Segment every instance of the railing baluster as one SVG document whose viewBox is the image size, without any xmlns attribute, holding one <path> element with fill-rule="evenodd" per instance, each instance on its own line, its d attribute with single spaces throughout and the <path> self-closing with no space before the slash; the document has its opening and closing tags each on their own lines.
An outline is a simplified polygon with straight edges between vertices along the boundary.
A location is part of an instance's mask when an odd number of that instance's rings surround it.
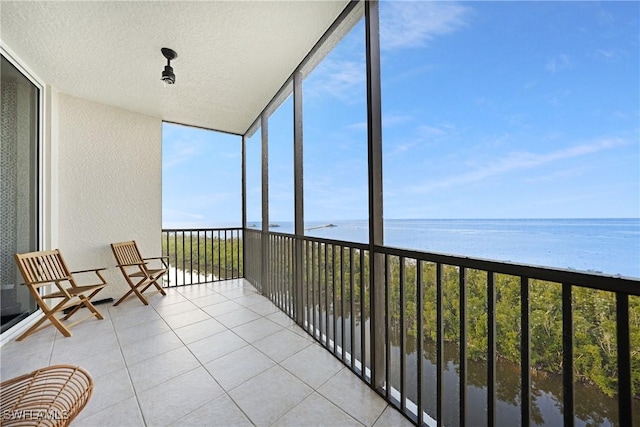
<svg viewBox="0 0 640 427">
<path fill-rule="evenodd" d="M 341 359 L 345 363 L 346 348 L 345 341 L 346 337 L 345 326 L 345 307 L 344 276 L 344 246 L 340 245 L 340 277 L 341 313 L 341 346 L 342 350 Z"/>
<path fill-rule="evenodd" d="M 361 320 L 360 324 L 361 346 L 361 377 L 364 379 L 366 376 L 366 359 L 365 355 L 366 351 L 365 332 L 365 300 L 364 296 L 365 292 L 364 283 L 364 250 L 360 249 L 360 316 Z"/>
<path fill-rule="evenodd" d="M 211 252 L 209 257 L 208 258 L 210 262 L 211 266 L 211 271 L 212 281 L 216 281 L 220 279 L 216 274 L 216 264 L 215 260 L 216 244 L 218 243 L 218 249 L 219 251 L 219 242 L 218 242 L 217 242 L 215 234 L 216 232 L 217 231 L 213 230 L 211 232 Z"/>
<path fill-rule="evenodd" d="M 190 278 L 190 284 L 193 284 L 193 230 L 189 230 L 189 258 Z"/>
<path fill-rule="evenodd" d="M 405 264 L 405 257 L 399 257 L 399 274 L 400 312 L 399 310 L 400 318 L 400 404 L 402 412 L 405 412 L 406 408 L 406 339 L 405 335 L 406 325 L 405 311 L 406 309 L 405 286 L 406 277 Z"/>
<path fill-rule="evenodd" d="M 204 230 L 204 253 L 205 251 L 204 262 L 205 266 L 204 271 L 204 273 L 205 281 L 208 276 L 208 253 L 207 249 L 208 245 L 208 230 Z"/>
<path fill-rule="evenodd" d="M 633 426 L 632 399 L 632 393 L 631 374 L 632 370 L 631 363 L 630 330 L 629 321 L 629 299 L 627 294 L 616 292 L 616 319 L 618 379 L 618 399 L 619 425 L 624 426 Z M 629 375 L 625 375 L 628 371 Z"/>
<path fill-rule="evenodd" d="M 337 351 L 337 331 L 336 302 L 336 256 L 335 245 L 332 245 L 332 288 L 333 304 L 332 308 L 333 322 L 333 353 L 335 354 Z"/>
<path fill-rule="evenodd" d="M 329 310 L 328 306 L 329 302 L 328 297 L 328 275 L 329 271 L 328 254 L 328 244 L 324 244 L 324 273 L 325 271 L 323 287 L 324 293 L 324 316 L 325 314 L 324 325 L 325 347 L 328 348 L 329 346 Z"/>
<path fill-rule="evenodd" d="M 291 303 L 292 291 L 292 267 L 293 265 L 291 257 L 292 256 L 291 247 L 291 241 L 289 237 L 285 238 L 286 246 L 285 245 L 286 251 L 286 284 L 287 284 L 286 288 L 285 301 L 286 299 L 287 312 L 289 316 L 293 317 L 293 308 Z"/>
<path fill-rule="evenodd" d="M 201 283 L 201 279 L 200 258 L 200 229 L 196 230 L 197 235 L 196 239 L 197 251 L 197 266 L 198 276 L 197 274 L 198 279 L 198 283 Z"/>
<path fill-rule="evenodd" d="M 487 325 L 488 331 L 487 366 L 487 422 L 488 426 L 494 426 L 496 422 L 496 416 L 495 412 L 496 402 L 496 314 L 496 303 L 495 274 L 492 272 L 487 272 Z"/>
<path fill-rule="evenodd" d="M 275 244 L 276 252 L 277 256 L 273 258 L 275 258 L 276 266 L 275 270 L 276 272 L 274 280 L 275 280 L 275 289 L 279 306 L 282 311 L 286 312 L 286 308 L 284 307 L 283 290 L 284 262 L 285 258 L 283 248 L 283 238 L 279 235 L 275 240 Z"/>
<path fill-rule="evenodd" d="M 228 264 L 227 253 L 228 255 L 227 248 L 227 231 L 225 228 L 224 233 L 224 269 L 225 273 L 224 275 L 224 279 L 228 279 Z"/>
<path fill-rule="evenodd" d="M 222 280 L 221 267 L 221 250 L 222 252 L 221 237 L 220 230 L 218 230 L 217 233 L 218 253 L 218 280 Z"/>
<path fill-rule="evenodd" d="M 281 289 L 282 285 L 282 280 L 281 280 L 283 269 L 283 251 L 280 250 L 282 246 L 282 239 L 280 236 L 276 236 L 274 240 L 274 250 L 275 248 L 274 265 L 274 289 L 276 297 L 277 304 L 283 312 L 285 309 L 283 308 L 282 293 Z"/>
<path fill-rule="evenodd" d="M 350 250 L 350 293 L 350 340 L 351 370 L 355 372 L 355 309 L 354 286 L 354 248 L 351 247 Z"/>
<path fill-rule="evenodd" d="M 572 292 L 572 288 L 570 284 L 562 283 L 562 325 L 563 371 L 563 417 L 565 426 L 574 426 L 574 398 L 573 375 L 573 339 Z"/>
<path fill-rule="evenodd" d="M 174 240 L 175 254 L 174 275 L 174 283 L 177 287 L 178 283 L 178 255 L 178 239 L 177 230 L 174 234 Z"/>
<path fill-rule="evenodd" d="M 530 335 L 529 312 L 529 279 L 523 276 L 521 279 L 521 366 L 521 426 L 526 427 L 530 426 L 530 414 L 531 396 L 530 389 L 531 385 L 530 366 Z"/>
<path fill-rule="evenodd" d="M 185 247 L 186 249 L 185 242 L 185 233 L 184 231 L 180 234 L 182 234 L 182 249 L 183 258 L 182 263 L 183 281 L 183 285 L 185 284 L 186 280 L 186 275 L 185 260 L 186 256 Z"/>
<path fill-rule="evenodd" d="M 391 367 L 391 337 L 390 333 L 391 329 L 390 324 L 391 320 L 390 295 L 391 280 L 390 279 L 390 266 L 389 255 L 384 254 L 384 261 L 385 275 L 384 279 L 385 283 L 385 343 L 386 341 L 385 350 L 385 366 L 387 367 L 386 372 L 386 380 L 385 395 L 388 401 L 391 397 L 391 390 L 392 386 L 391 375 L 392 368 Z"/>
<path fill-rule="evenodd" d="M 293 316 L 291 301 L 292 290 L 291 287 L 291 277 L 292 269 L 290 245 L 290 238 L 286 237 L 288 238 L 284 238 L 285 244 L 285 275 L 286 287 L 285 298 L 286 312 L 289 316 Z"/>
<path fill-rule="evenodd" d="M 437 263 L 436 270 L 436 333 L 437 341 L 436 345 L 437 349 L 436 362 L 437 367 L 436 374 L 437 391 L 436 392 L 436 404 L 437 422 L 441 425 L 443 421 L 444 409 L 443 395 L 444 391 L 443 376 L 444 352 L 443 304 L 443 287 L 442 285 L 443 267 L 441 263 Z"/>
<path fill-rule="evenodd" d="M 313 294 L 314 302 L 314 338 L 315 336 L 320 342 L 322 338 L 321 332 L 320 317 L 320 293 L 319 289 L 320 277 L 320 250 L 319 243 L 314 243 L 313 247 L 314 259 L 314 268 L 313 272 L 314 276 L 314 290 Z"/>
<path fill-rule="evenodd" d="M 275 296 L 277 303 L 278 307 L 284 312 L 282 301 L 282 291 L 281 293 L 282 280 L 281 280 L 283 268 L 282 269 L 283 261 L 283 254 L 281 250 L 281 236 L 276 236 L 274 240 L 274 248 L 273 265 L 274 274 L 273 281 Z"/>
<path fill-rule="evenodd" d="M 162 256 L 169 256 L 170 252 L 170 241 L 169 232 L 164 232 L 166 245 L 166 254 L 163 250 Z M 171 285 L 170 279 L 169 276 L 170 276 L 168 273 L 167 278 L 167 287 L 170 287 Z"/>
<path fill-rule="evenodd" d="M 294 310 L 295 298 L 295 265 L 294 242 L 291 237 L 288 239 L 289 257 L 289 275 L 288 273 L 289 281 L 289 292 L 288 296 L 289 310 L 290 315 L 295 319 L 295 314 L 296 310 Z"/>
<path fill-rule="evenodd" d="M 289 300 L 291 316 L 295 319 L 297 310 L 295 307 L 296 303 L 297 284 L 296 267 L 296 245 L 295 238 L 289 238 L 290 261 L 290 275 L 289 273 L 290 281 L 290 291 Z"/>
<path fill-rule="evenodd" d="M 305 279 L 307 282 L 304 288 L 306 293 L 307 301 L 307 332 L 313 335 L 311 328 L 311 324 L 313 323 L 311 319 L 311 292 L 310 292 L 313 287 L 313 285 L 309 279 L 311 278 L 311 272 L 309 269 L 309 248 L 312 243 L 306 240 L 303 242 L 304 246 L 304 251 L 306 256 L 304 261 L 306 274 Z"/>
<path fill-rule="evenodd" d="M 459 271 L 460 313 L 459 325 L 460 331 L 459 366 L 459 393 L 460 397 L 459 404 L 459 414 L 460 426 L 466 426 L 466 420 L 467 394 L 466 392 L 467 384 L 467 322 L 466 318 L 467 304 L 466 275 L 466 270 L 463 266 Z"/>
<path fill-rule="evenodd" d="M 274 236 L 271 240 L 271 248 L 269 252 L 270 256 L 270 261 L 269 259 L 270 266 L 271 278 L 269 284 L 274 300 L 280 309 L 281 307 L 278 289 L 279 284 L 278 277 L 278 270 L 280 263 L 278 262 L 280 254 L 277 249 L 278 249 L 278 236 Z"/>
<path fill-rule="evenodd" d="M 283 269 L 284 267 L 283 283 L 283 295 L 285 311 L 289 316 L 292 316 L 291 310 L 290 299 L 291 294 L 290 283 L 291 265 L 290 260 L 289 243 L 290 241 L 288 237 L 283 237 L 284 251 L 284 262 Z"/>
<path fill-rule="evenodd" d="M 417 355 L 416 359 L 417 367 L 417 422 L 418 426 L 423 426 L 423 396 L 422 392 L 423 388 L 423 343 L 424 339 L 423 320 L 423 301 L 424 297 L 422 279 L 422 261 L 418 260 L 416 262 L 416 283 L 417 303 L 416 307 L 417 315 Z M 387 340 L 387 347 L 389 346 L 389 342 Z M 388 364 L 387 366 L 387 372 L 389 369 Z"/>
</svg>

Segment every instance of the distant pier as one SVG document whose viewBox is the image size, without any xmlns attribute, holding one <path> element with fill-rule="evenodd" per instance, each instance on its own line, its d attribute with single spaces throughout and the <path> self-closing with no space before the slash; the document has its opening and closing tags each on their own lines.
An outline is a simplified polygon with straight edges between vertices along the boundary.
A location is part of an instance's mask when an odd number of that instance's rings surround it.
<svg viewBox="0 0 640 427">
<path fill-rule="evenodd" d="M 326 224 L 324 225 L 316 226 L 308 228 L 305 228 L 305 231 L 307 231 L 324 228 L 330 228 L 337 227 L 337 225 L 333 224 Z"/>
</svg>

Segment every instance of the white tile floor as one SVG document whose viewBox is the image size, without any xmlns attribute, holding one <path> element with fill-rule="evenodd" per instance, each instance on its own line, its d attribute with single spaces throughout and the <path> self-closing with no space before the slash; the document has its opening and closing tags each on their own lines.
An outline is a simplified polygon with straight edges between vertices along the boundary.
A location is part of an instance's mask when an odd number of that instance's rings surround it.
<svg viewBox="0 0 640 427">
<path fill-rule="evenodd" d="M 73 426 L 270 426 L 326 425 L 331 426 L 411 426 L 409 422 L 317 343 L 274 305 L 260 294 L 246 281 L 241 279 L 210 284 L 168 289 L 167 297 L 155 294 L 150 297 L 151 306 L 145 306 L 133 297 L 116 307 L 99 304 L 104 320 L 91 319 L 72 329 L 73 337 L 65 338 L 51 326 L 19 342 L 10 342 L 0 349 L 0 377 L 4 380 L 52 364 L 74 364 L 84 367 L 94 379 L 95 390 L 89 403 L 74 422 Z"/>
</svg>

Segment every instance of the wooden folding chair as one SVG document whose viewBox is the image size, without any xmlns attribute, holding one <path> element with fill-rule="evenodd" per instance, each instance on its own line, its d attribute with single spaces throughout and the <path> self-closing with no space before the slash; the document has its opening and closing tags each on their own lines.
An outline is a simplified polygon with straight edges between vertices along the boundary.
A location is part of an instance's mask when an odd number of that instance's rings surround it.
<svg viewBox="0 0 640 427">
<path fill-rule="evenodd" d="M 70 338 L 71 334 L 69 328 L 93 316 L 103 319 L 101 314 L 90 301 L 95 295 L 108 284 L 100 273 L 104 268 L 86 270 L 70 272 L 59 250 L 55 250 L 34 252 L 21 254 L 15 254 L 15 259 L 19 269 L 31 294 L 45 315 L 17 339 L 19 341 L 39 330 L 41 325 L 48 320 L 65 336 Z M 69 308 L 70 310 L 61 320 L 67 320 L 77 312 L 81 307 L 86 307 L 90 311 L 89 315 L 78 321 L 66 326 L 57 318 L 56 314 Z M 102 282 L 97 284 L 78 286 L 72 274 L 88 273 L 93 271 Z M 44 300 L 55 300 L 60 299 L 59 301 L 52 301 L 52 307 Z M 63 286 L 66 282 L 69 286 Z"/>
<path fill-rule="evenodd" d="M 164 257 L 142 258 L 139 250 L 135 241 L 129 241 L 127 242 L 115 243 L 111 244 L 112 250 L 117 261 L 119 267 L 124 277 L 131 289 L 113 305 L 118 305 L 133 293 L 147 306 L 149 301 L 142 294 L 153 285 L 163 295 L 167 295 L 158 281 L 169 270 L 167 262 L 168 257 Z M 163 267 L 154 269 L 149 268 L 148 262 L 153 260 L 160 260 Z"/>
</svg>

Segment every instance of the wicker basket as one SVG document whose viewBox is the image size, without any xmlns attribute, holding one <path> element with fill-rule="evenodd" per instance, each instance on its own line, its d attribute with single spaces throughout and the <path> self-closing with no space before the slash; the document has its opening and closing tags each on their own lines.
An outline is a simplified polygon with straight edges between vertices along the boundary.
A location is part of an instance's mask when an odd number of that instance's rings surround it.
<svg viewBox="0 0 640 427">
<path fill-rule="evenodd" d="M 1 408 L 0 425 L 5 426 L 68 426 L 71 422 L 85 406 L 90 398 L 93 390 L 93 381 L 86 371 L 79 367 L 68 365 L 54 365 L 8 380 L 0 384 L 0 402 Z"/>
</svg>

